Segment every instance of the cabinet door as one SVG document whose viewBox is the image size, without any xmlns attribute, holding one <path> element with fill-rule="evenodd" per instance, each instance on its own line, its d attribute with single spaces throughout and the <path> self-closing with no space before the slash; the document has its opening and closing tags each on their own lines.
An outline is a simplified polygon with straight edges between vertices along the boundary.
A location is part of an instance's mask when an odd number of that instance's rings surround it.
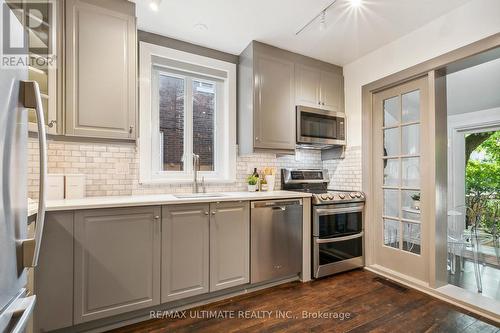
<svg viewBox="0 0 500 333">
<path fill-rule="evenodd" d="M 210 291 L 215 291 L 247 283 L 249 282 L 250 233 L 249 212 L 249 202 L 227 202 L 225 203 L 210 204 L 211 213 L 210 224 Z"/>
<path fill-rule="evenodd" d="M 136 37 L 135 4 L 121 0 L 66 0 L 66 134 L 74 136 L 125 139 L 135 139 L 136 105 Z"/>
<path fill-rule="evenodd" d="M 295 150 L 295 117 L 294 88 L 295 84 L 294 77 L 294 65 L 292 62 L 268 55 L 259 54 L 255 56 L 255 74 L 257 79 L 256 85 L 254 107 L 254 148 L 291 150 Z"/>
<path fill-rule="evenodd" d="M 318 107 L 321 105 L 320 98 L 320 90 L 321 72 L 317 69 L 301 65 L 296 65 L 295 69 L 296 79 L 296 105 L 302 105 L 312 107 Z"/>
<path fill-rule="evenodd" d="M 337 112 L 344 112 L 343 103 L 344 105 L 343 96 L 343 76 L 332 72 L 323 71 L 321 74 L 321 91 L 320 95 L 321 104 L 321 108 L 324 109 Z"/>
<path fill-rule="evenodd" d="M 75 215 L 75 253 L 74 320 L 76 324 L 156 305 L 160 303 L 160 249 L 161 243 L 160 220 L 160 207 L 138 207 L 136 208 L 104 209 L 77 211 Z"/>
<path fill-rule="evenodd" d="M 209 204 L 189 204 L 187 205 L 164 206 L 162 213 L 162 295 L 161 299 L 162 303 L 209 292 Z"/>
</svg>

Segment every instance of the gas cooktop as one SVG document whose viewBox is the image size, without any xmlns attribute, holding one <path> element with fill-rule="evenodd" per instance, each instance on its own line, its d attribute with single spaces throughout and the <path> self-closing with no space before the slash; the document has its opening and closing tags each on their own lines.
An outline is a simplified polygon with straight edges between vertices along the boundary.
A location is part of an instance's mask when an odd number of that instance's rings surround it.
<svg viewBox="0 0 500 333">
<path fill-rule="evenodd" d="M 312 201 L 313 205 L 336 204 L 342 203 L 361 202 L 365 201 L 365 196 L 363 192 L 357 191 L 350 191 L 330 189 L 328 187 L 329 178 L 328 177 L 328 170 L 312 169 L 281 169 L 281 175 L 282 187 L 284 190 L 288 190 L 313 193 Z"/>
</svg>

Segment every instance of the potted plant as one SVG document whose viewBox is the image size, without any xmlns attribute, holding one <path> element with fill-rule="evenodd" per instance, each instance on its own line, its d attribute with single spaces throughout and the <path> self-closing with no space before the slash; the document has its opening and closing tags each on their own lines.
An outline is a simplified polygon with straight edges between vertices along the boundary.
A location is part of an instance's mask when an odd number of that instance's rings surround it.
<svg viewBox="0 0 500 333">
<path fill-rule="evenodd" d="M 420 210 L 420 192 L 416 193 L 411 195 L 411 199 L 413 200 L 413 208 L 417 210 Z"/>
<path fill-rule="evenodd" d="M 248 191 L 251 192 L 255 192 L 257 189 L 257 184 L 259 179 L 257 176 L 253 175 L 249 175 L 247 178 Z"/>
</svg>

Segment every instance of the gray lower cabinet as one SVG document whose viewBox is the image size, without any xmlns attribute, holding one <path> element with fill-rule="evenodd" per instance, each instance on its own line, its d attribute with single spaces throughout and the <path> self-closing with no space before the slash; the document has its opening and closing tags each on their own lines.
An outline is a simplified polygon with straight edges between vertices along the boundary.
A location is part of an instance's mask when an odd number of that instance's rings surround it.
<svg viewBox="0 0 500 333">
<path fill-rule="evenodd" d="M 45 332 L 73 326 L 73 275 L 74 215 L 72 211 L 68 212 L 50 212 L 46 214 L 46 218 L 42 240 L 38 265 L 34 270 L 34 289 L 37 299 L 34 313 L 33 332 Z"/>
<path fill-rule="evenodd" d="M 37 298 L 34 325 L 34 332 L 51 331 L 76 325 L 193 296 L 249 283 L 250 269 L 250 221 L 249 202 L 221 202 L 211 203 L 85 210 L 47 213 L 39 262 L 34 275 L 34 287 Z"/>
<path fill-rule="evenodd" d="M 163 206 L 162 211 L 162 268 L 161 299 L 162 303 L 209 292 L 209 204 L 186 204 L 182 205 Z"/>
<path fill-rule="evenodd" d="M 135 3 L 123 0 L 66 0 L 64 3 L 66 8 L 65 23 L 65 117 L 65 134 L 71 136 L 77 136 L 120 139 L 136 139 L 136 120 L 137 116 L 136 85 L 137 77 L 136 73 L 137 61 Z"/>
<path fill-rule="evenodd" d="M 156 305 L 160 303 L 160 249 L 161 245 L 160 206 L 148 207 L 84 210 L 75 212 L 74 281 L 74 324 L 81 323 Z"/>
<path fill-rule="evenodd" d="M 224 202 L 210 204 L 211 215 L 210 220 L 210 291 L 215 291 L 244 284 L 249 282 L 250 232 L 250 223 L 249 202 Z"/>
<path fill-rule="evenodd" d="M 162 302 L 168 302 L 244 284 L 249 282 L 249 257 L 250 249 L 249 202 L 222 202 L 207 204 L 191 204 L 164 206 L 162 212 Z"/>
</svg>

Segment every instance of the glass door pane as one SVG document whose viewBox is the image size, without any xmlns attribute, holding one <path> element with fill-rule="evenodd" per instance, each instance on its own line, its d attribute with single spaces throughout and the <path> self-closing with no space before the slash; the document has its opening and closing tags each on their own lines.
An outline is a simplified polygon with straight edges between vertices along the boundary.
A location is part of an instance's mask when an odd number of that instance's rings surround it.
<svg viewBox="0 0 500 333">
<path fill-rule="evenodd" d="M 420 254 L 420 169 L 420 90 L 416 90 L 383 100 L 383 125 L 382 129 L 383 143 L 383 154 L 382 158 L 383 168 L 383 209 L 384 245 L 390 247 L 415 254 Z"/>
</svg>

